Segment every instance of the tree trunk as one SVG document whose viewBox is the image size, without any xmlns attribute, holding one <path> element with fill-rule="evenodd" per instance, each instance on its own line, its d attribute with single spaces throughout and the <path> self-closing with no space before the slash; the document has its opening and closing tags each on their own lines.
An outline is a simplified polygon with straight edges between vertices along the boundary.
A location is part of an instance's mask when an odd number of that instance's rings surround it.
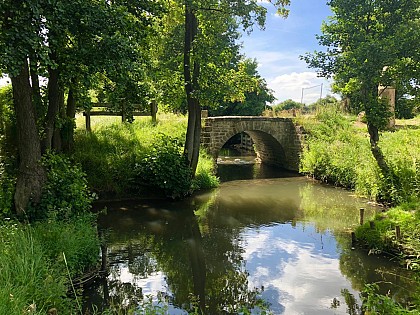
<svg viewBox="0 0 420 315">
<path fill-rule="evenodd" d="M 74 147 L 74 134 L 75 124 L 76 104 L 76 100 L 74 96 L 74 91 L 72 87 L 71 87 L 68 92 L 66 112 L 66 118 L 63 126 L 61 131 L 62 143 L 62 147 L 63 151 L 69 153 L 73 151 Z"/>
<path fill-rule="evenodd" d="M 52 139 L 51 144 L 52 149 L 56 152 L 61 152 L 62 150 L 61 128 L 61 127 L 54 122 L 54 130 Z M 58 110 L 58 114 L 56 118 L 56 119 L 59 118 L 63 123 L 66 119 L 66 111 L 64 107 L 64 91 L 61 87 L 59 90 L 58 103 L 59 108 Z"/>
<path fill-rule="evenodd" d="M 60 104 L 60 94 L 59 77 L 59 73 L 58 69 L 54 69 L 50 68 L 48 72 L 49 72 L 48 89 L 48 109 L 45 122 L 44 131 L 44 136 L 42 142 L 42 152 L 46 152 L 48 150 L 52 148 L 52 140 L 54 132 L 55 124 L 59 110 Z"/>
<path fill-rule="evenodd" d="M 32 99 L 31 86 L 29 80 L 29 69 L 27 61 L 25 60 L 22 70 L 17 76 L 11 77 L 16 115 L 16 120 L 18 136 L 19 164 L 19 170 L 17 178 L 16 189 L 14 197 L 16 213 L 19 217 L 24 214 L 29 202 L 32 201 L 36 203 L 40 201 L 43 186 L 46 177 L 45 172 L 40 163 L 41 155 L 41 151 L 39 135 L 37 127 Z"/>
<path fill-rule="evenodd" d="M 37 71 L 37 62 L 35 58 L 36 57 L 34 57 L 30 59 L 30 74 L 32 86 L 32 93 L 35 110 L 36 119 L 39 119 L 42 115 L 43 111 L 42 106 L 42 99 L 39 82 L 39 79 Z"/>
<path fill-rule="evenodd" d="M 201 126 L 201 109 L 197 93 L 199 89 L 198 81 L 200 70 L 199 64 L 197 60 L 194 60 L 193 65 L 193 71 L 191 71 L 191 63 L 192 46 L 198 30 L 198 21 L 192 9 L 186 3 L 185 8 L 185 31 L 184 54 L 184 77 L 185 87 L 188 109 L 188 124 L 184 152 L 187 158 L 194 177 L 198 162 L 200 142 Z"/>
</svg>

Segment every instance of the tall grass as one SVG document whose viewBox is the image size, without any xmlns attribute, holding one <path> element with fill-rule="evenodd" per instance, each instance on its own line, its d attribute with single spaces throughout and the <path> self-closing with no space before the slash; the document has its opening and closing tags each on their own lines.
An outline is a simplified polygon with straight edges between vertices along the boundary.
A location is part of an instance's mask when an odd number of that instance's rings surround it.
<svg viewBox="0 0 420 315">
<path fill-rule="evenodd" d="M 410 199 L 419 197 L 420 187 L 420 149 L 420 129 L 402 129 L 395 132 L 384 132 L 381 137 L 380 144 L 392 174 L 387 177 L 383 177 L 371 152 L 368 135 L 364 129 L 356 128 L 351 121 L 340 114 L 338 110 L 329 110 L 318 113 L 316 120 L 299 120 L 308 132 L 307 145 L 303 152 L 301 162 L 301 172 L 305 173 L 323 181 L 355 190 L 358 194 L 366 196 L 376 200 L 380 200 L 397 204 Z"/>
<path fill-rule="evenodd" d="M 44 222 L 31 225 L 26 225 L 18 223 L 3 223 L 0 227 L 0 284 L 0 314 L 20 315 L 25 314 L 45 314 L 51 309 L 55 308 L 59 314 L 74 314 L 74 300 L 66 298 L 69 285 L 69 281 L 63 259 L 63 252 L 66 255 L 71 276 L 74 277 L 81 274 L 88 268 L 96 265 L 98 260 L 99 242 L 91 217 L 79 217 L 75 222 Z"/>
<path fill-rule="evenodd" d="M 75 137 L 76 143 L 74 157 L 82 166 L 87 175 L 89 186 L 103 197 L 124 197 L 138 194 L 137 190 L 133 192 L 132 181 L 136 177 L 135 170 L 138 163 L 150 153 L 160 134 L 168 135 L 182 145 L 185 140 L 185 135 L 187 127 L 187 117 L 178 115 L 160 114 L 156 124 L 153 124 L 149 118 L 136 119 L 132 124 L 117 122 L 109 124 L 109 121 L 105 119 L 102 124 L 98 120 L 92 128 L 93 132 L 89 133 L 82 128 L 77 130 Z M 200 159 L 198 178 L 205 178 L 213 187 L 217 180 L 212 176 L 213 166 L 209 157 L 203 153 Z M 198 180 L 195 189 L 209 188 L 201 185 L 206 180 Z"/>
</svg>

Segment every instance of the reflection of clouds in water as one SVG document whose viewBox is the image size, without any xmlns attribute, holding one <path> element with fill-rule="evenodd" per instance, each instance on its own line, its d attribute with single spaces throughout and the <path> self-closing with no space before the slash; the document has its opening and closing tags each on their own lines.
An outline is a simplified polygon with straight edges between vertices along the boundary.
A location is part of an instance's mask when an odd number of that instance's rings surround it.
<svg viewBox="0 0 420 315">
<path fill-rule="evenodd" d="M 256 234 L 251 237 L 247 237 L 245 241 L 246 243 L 246 248 L 242 258 L 246 261 L 247 261 L 252 257 L 250 256 L 257 255 L 260 259 L 265 249 L 264 247 L 267 245 L 267 240 L 269 239 L 270 235 L 269 236 L 269 231 L 264 231 Z"/>
<path fill-rule="evenodd" d="M 157 292 L 167 291 L 168 289 L 166 283 L 165 276 L 163 272 L 158 272 L 151 274 L 146 278 L 141 278 L 130 272 L 128 267 L 124 264 L 119 264 L 119 277 L 110 277 L 110 280 L 117 280 L 123 283 L 130 283 L 137 287 L 142 288 L 142 293 L 143 291 L 144 296 L 151 295 L 157 296 L 156 295 Z"/>
<path fill-rule="evenodd" d="M 357 292 L 353 291 L 350 284 L 342 275 L 339 270 L 339 258 L 332 258 L 319 251 L 314 244 L 275 237 L 278 233 L 274 230 L 282 227 L 276 226 L 271 228 L 252 233 L 247 233 L 245 238 L 246 248 L 244 256 L 246 262 L 246 269 L 250 272 L 249 281 L 250 287 L 265 287 L 262 297 L 271 304 L 270 309 L 276 314 L 346 314 L 346 304 L 341 294 L 341 289 L 346 288 L 357 297 Z M 334 297 L 341 301 L 341 307 L 334 309 L 329 308 Z"/>
</svg>

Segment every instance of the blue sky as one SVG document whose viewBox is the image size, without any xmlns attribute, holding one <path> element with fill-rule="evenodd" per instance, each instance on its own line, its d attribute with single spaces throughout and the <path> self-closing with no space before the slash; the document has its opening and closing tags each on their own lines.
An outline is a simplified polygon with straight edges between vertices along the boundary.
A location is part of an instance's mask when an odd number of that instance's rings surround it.
<svg viewBox="0 0 420 315">
<path fill-rule="evenodd" d="M 243 51 L 248 58 L 256 58 L 259 64 L 258 69 L 260 75 L 266 79 L 268 87 L 272 89 L 277 100 L 273 103 L 278 103 L 287 99 L 291 99 L 301 102 L 303 87 L 303 102 L 309 104 L 317 100 L 321 94 L 321 83 L 323 97 L 330 93 L 330 82 L 322 78 L 317 78 L 315 69 L 309 69 L 304 61 L 299 60 L 299 56 L 315 50 L 322 50 L 317 41 L 315 34 L 321 34 L 321 24 L 332 14 L 325 0 L 292 0 L 289 17 L 285 19 L 276 15 L 274 6 L 264 1 L 263 5 L 268 9 L 266 28 L 262 31 L 256 28 L 250 36 L 244 35 L 241 39 L 243 46 Z"/>
</svg>

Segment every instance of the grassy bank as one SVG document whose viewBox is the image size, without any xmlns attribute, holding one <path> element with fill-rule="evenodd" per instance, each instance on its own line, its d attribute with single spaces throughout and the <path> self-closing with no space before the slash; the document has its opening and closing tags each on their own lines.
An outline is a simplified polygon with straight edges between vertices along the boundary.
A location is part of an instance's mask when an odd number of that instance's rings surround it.
<svg viewBox="0 0 420 315">
<path fill-rule="evenodd" d="M 418 198 L 420 191 L 420 129 L 403 128 L 393 132 L 384 132 L 381 137 L 380 146 L 392 173 L 387 177 L 382 176 L 370 150 L 369 138 L 365 126 L 359 127 L 354 124 L 355 117 L 345 117 L 333 109 L 319 113 L 315 118 L 301 118 L 299 121 L 308 132 L 307 145 L 303 153 L 300 171 L 325 182 L 355 190 L 360 195 L 365 196 L 374 200 L 395 205 Z"/>
<path fill-rule="evenodd" d="M 330 108 L 320 112 L 314 117 L 299 117 L 299 123 L 303 125 L 307 132 L 307 146 L 303 152 L 301 164 L 301 172 L 320 180 L 328 183 L 354 190 L 357 194 L 385 204 L 395 206 L 380 214 L 356 230 L 356 236 L 362 246 L 366 246 L 371 252 L 386 254 L 398 260 L 406 267 L 415 271 L 420 281 L 420 211 L 420 128 L 410 122 L 405 122 L 393 132 L 383 132 L 380 141 L 380 145 L 390 170 L 389 176 L 382 176 L 370 150 L 369 137 L 366 130 L 366 126 L 356 121 L 356 117 L 343 116 L 339 111 Z M 418 314 L 420 306 L 420 292 L 414 295 L 414 303 L 412 312 L 406 308 L 394 303 L 390 297 L 377 295 L 374 284 L 366 287 L 366 296 L 365 303 L 366 308 L 376 314 Z M 395 233 L 398 228 L 400 233 Z"/>
<path fill-rule="evenodd" d="M 0 226 L 0 281 L 0 314 L 20 315 L 25 314 L 46 314 L 55 310 L 58 314 L 74 314 L 79 312 L 77 302 L 72 295 L 70 289 L 70 279 L 79 276 L 85 272 L 87 268 L 92 268 L 97 264 L 99 244 L 94 219 L 90 216 L 81 216 L 71 222 L 59 222 L 55 221 L 34 223 L 29 225 L 15 222 L 3 222 Z"/>
<path fill-rule="evenodd" d="M 88 178 L 89 186 L 103 198 L 145 197 L 149 197 L 166 195 L 170 197 L 189 193 L 194 190 L 206 189 L 216 187 L 219 182 L 213 173 L 213 164 L 210 157 L 202 150 L 200 157 L 196 178 L 190 184 L 188 171 L 183 166 L 182 155 L 183 143 L 185 136 L 187 120 L 185 116 L 166 114 L 160 114 L 156 125 L 148 118 L 138 118 L 132 124 L 111 120 L 107 117 L 103 120 L 97 119 L 92 125 L 93 132 L 88 134 L 83 127 L 83 121 L 79 120 L 76 135 L 76 149 L 73 158 L 80 163 Z"/>
</svg>

